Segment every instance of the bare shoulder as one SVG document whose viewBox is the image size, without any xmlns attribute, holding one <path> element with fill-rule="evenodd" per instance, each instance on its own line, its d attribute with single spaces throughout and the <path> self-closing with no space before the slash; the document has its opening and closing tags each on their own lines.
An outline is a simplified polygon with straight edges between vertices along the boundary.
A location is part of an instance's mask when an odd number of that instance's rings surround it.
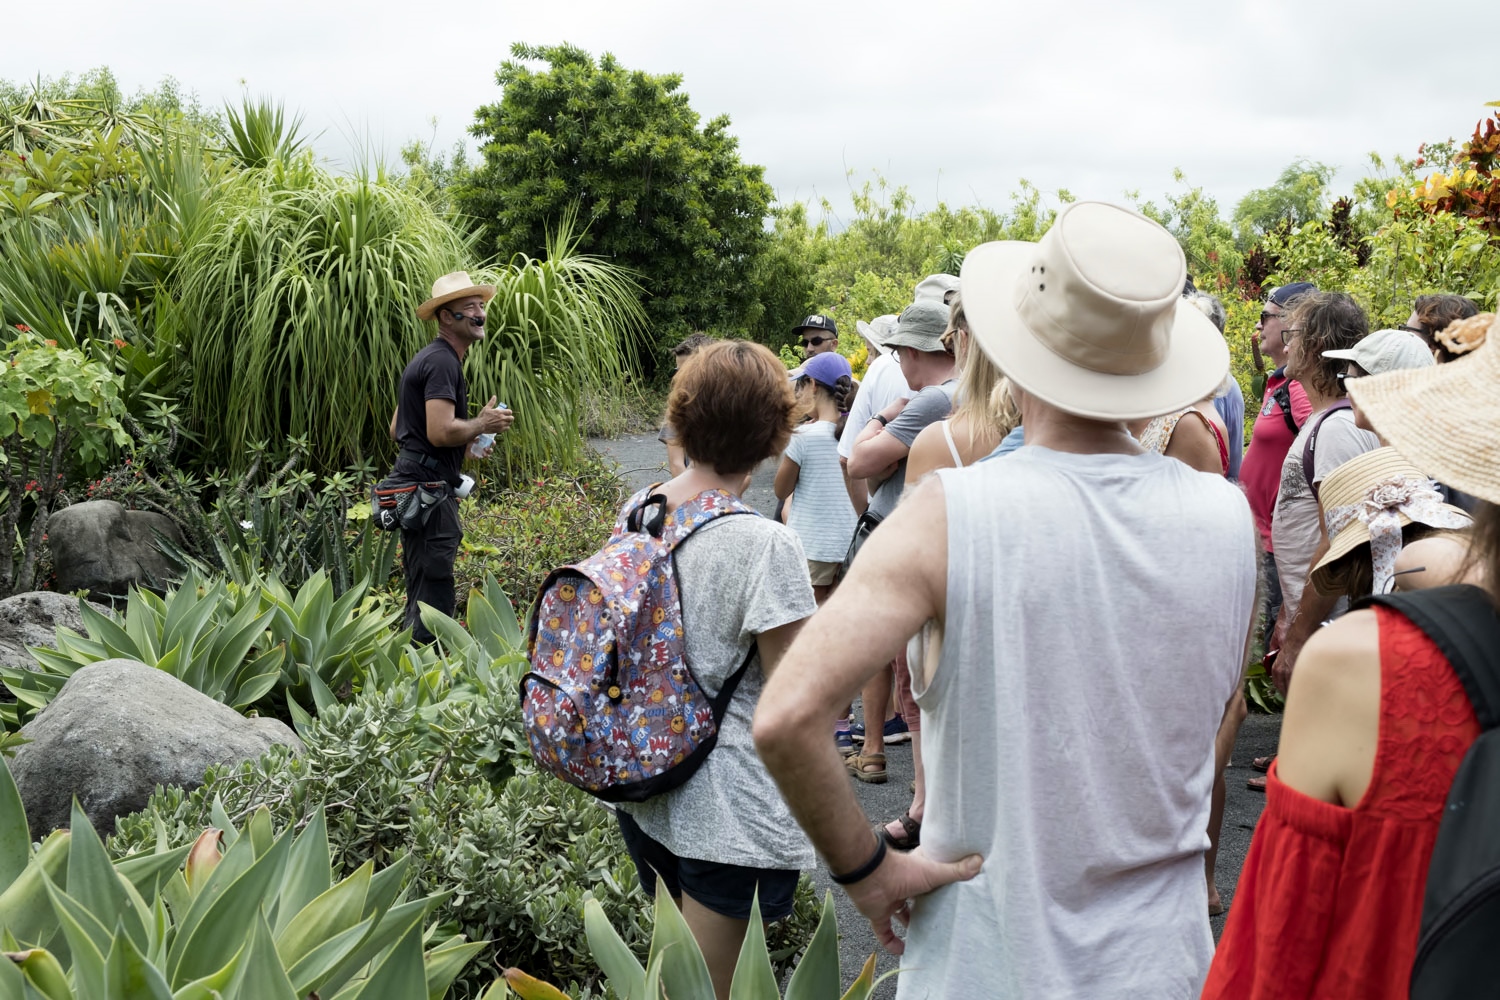
<svg viewBox="0 0 1500 1000">
<path fill-rule="evenodd" d="M 937 468 L 950 467 L 952 463 L 943 432 L 943 421 L 928 424 L 914 439 L 907 461 L 906 474 L 906 482 L 909 489 Z"/>
<path fill-rule="evenodd" d="M 1286 784 L 1315 798 L 1351 806 L 1358 801 L 1370 781 L 1378 739 L 1381 680 L 1378 624 L 1373 610 L 1356 611 L 1319 630 L 1308 640 L 1295 664 L 1282 729 L 1278 774 Z"/>
</svg>

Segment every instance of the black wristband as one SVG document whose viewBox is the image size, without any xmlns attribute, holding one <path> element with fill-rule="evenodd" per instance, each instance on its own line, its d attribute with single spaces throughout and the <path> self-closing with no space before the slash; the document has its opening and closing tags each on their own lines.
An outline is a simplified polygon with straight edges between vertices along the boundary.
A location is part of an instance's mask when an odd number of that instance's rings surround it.
<svg viewBox="0 0 1500 1000">
<path fill-rule="evenodd" d="M 889 419 L 884 417 L 882 414 L 875 414 L 871 419 L 879 421 L 883 427 L 889 425 Z"/>
<path fill-rule="evenodd" d="M 843 875 L 835 874 L 830 871 L 830 878 L 836 884 L 843 886 L 854 884 L 866 878 L 873 873 L 883 861 L 887 853 L 887 843 L 885 837 L 877 834 L 877 847 L 871 857 L 862 865 L 853 871 Z"/>
</svg>

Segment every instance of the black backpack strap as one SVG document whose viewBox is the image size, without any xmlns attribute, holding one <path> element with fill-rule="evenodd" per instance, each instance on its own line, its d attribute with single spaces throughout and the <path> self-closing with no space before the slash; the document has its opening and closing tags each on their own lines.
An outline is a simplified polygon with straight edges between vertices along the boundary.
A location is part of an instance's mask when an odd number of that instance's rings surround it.
<svg viewBox="0 0 1500 1000">
<path fill-rule="evenodd" d="M 1352 404 L 1346 397 L 1334 403 L 1315 417 L 1313 425 L 1304 443 L 1301 461 L 1304 478 L 1315 500 L 1320 500 L 1320 490 L 1315 480 L 1315 453 L 1318 434 L 1326 420 L 1339 410 L 1352 409 Z"/>
<path fill-rule="evenodd" d="M 1471 585 L 1452 585 L 1409 592 L 1370 596 L 1359 602 L 1356 607 L 1379 605 L 1398 611 L 1426 634 L 1445 656 L 1464 686 L 1483 729 L 1488 730 L 1500 727 L 1500 613 L 1490 595 L 1484 589 Z"/>
<path fill-rule="evenodd" d="M 1291 400 L 1290 391 L 1291 381 L 1285 381 L 1272 392 L 1272 399 L 1280 410 L 1288 428 L 1294 437 L 1300 430 L 1300 426 L 1296 421 Z"/>
</svg>

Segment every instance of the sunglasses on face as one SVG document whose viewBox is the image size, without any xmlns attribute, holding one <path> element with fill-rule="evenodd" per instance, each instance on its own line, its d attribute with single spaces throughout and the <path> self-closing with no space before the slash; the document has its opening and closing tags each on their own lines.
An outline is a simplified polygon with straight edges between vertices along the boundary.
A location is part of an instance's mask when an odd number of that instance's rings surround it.
<svg viewBox="0 0 1500 1000">
<path fill-rule="evenodd" d="M 808 348 L 820 345 L 833 339 L 829 337 L 811 337 L 800 341 L 803 348 Z"/>
<path fill-rule="evenodd" d="M 1274 320 L 1279 320 L 1282 318 L 1280 313 L 1274 313 L 1267 311 L 1262 311 L 1259 318 L 1259 322 L 1264 325 Z"/>
</svg>

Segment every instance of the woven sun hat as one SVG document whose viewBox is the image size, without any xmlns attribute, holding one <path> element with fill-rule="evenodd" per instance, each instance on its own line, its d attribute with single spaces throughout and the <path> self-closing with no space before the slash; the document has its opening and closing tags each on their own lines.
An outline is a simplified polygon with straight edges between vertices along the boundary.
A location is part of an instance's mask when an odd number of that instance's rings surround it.
<svg viewBox="0 0 1500 1000">
<path fill-rule="evenodd" d="M 892 349 L 884 344 L 884 338 L 890 335 L 894 330 L 897 318 L 896 314 L 886 314 L 878 317 L 868 323 L 862 320 L 856 322 L 857 332 L 881 355 L 889 355 Z"/>
<path fill-rule="evenodd" d="M 1330 540 L 1329 552 L 1313 567 L 1312 580 L 1323 592 L 1332 589 L 1328 571 L 1334 562 L 1360 546 L 1371 544 L 1372 533 L 1394 534 L 1394 548 L 1388 554 L 1385 579 L 1394 566 L 1395 556 L 1400 550 L 1400 530 L 1413 522 L 1455 531 L 1473 523 L 1467 512 L 1444 502 L 1431 480 L 1394 447 L 1384 447 L 1356 456 L 1327 475 L 1320 484 L 1319 500 Z M 1383 592 L 1379 580 L 1375 592 Z"/>
<path fill-rule="evenodd" d="M 1396 448 L 1418 468 L 1441 483 L 1494 504 L 1500 504 L 1500 318 L 1495 319 L 1486 341 L 1467 355 L 1445 364 L 1427 368 L 1400 370 L 1347 382 L 1351 398 L 1384 442 Z"/>
<path fill-rule="evenodd" d="M 1383 329 L 1372 332 L 1355 344 L 1352 348 L 1322 352 L 1323 358 L 1355 362 L 1371 376 L 1401 369 L 1430 367 L 1436 363 L 1431 350 L 1421 338 L 1407 331 L 1392 329 Z"/>
<path fill-rule="evenodd" d="M 1074 202 L 1063 209 L 1038 243 L 1007 241 L 981 244 L 966 255 L 961 276 L 965 310 L 972 336 L 997 367 L 1024 391 L 1068 413 L 1092 419 L 1114 421 L 1150 418 L 1180 409 L 1210 396 L 1229 370 L 1229 348 L 1211 320 L 1180 295 L 1187 275 L 1185 257 L 1175 238 L 1159 224 L 1132 210 L 1103 202 Z"/>
<path fill-rule="evenodd" d="M 433 283 L 430 298 L 417 307 L 416 312 L 419 319 L 426 320 L 432 319 L 438 307 L 448 302 L 477 295 L 482 297 L 486 304 L 496 295 L 496 286 L 488 284 L 475 284 L 466 271 L 457 271 L 440 277 Z"/>
</svg>

